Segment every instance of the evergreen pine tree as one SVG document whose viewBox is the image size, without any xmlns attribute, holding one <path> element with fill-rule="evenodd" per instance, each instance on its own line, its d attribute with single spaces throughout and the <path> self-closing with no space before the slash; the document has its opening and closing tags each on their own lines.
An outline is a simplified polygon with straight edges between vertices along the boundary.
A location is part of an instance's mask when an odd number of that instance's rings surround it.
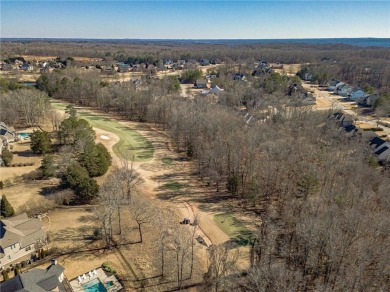
<svg viewBox="0 0 390 292">
<path fill-rule="evenodd" d="M 13 208 L 9 202 L 4 194 L 3 193 L 1 200 L 0 212 L 1 217 L 10 217 L 14 215 L 14 213 L 15 213 Z"/>
</svg>

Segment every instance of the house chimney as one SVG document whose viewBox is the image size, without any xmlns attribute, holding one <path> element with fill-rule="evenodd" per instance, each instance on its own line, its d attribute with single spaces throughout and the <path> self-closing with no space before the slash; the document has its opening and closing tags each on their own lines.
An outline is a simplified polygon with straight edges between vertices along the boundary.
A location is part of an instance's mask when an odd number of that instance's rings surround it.
<svg viewBox="0 0 390 292">
<path fill-rule="evenodd" d="M 57 265 L 57 261 L 54 257 L 52 260 L 51 258 L 51 264 L 53 265 Z"/>
</svg>

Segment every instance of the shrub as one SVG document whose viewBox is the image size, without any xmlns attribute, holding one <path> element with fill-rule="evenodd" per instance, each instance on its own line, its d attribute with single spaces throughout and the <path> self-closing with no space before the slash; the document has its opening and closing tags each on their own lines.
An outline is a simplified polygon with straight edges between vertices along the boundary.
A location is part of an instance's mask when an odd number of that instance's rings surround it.
<svg viewBox="0 0 390 292">
<path fill-rule="evenodd" d="M 102 264 L 102 269 L 107 272 L 114 274 L 116 274 L 116 270 L 112 267 L 111 267 L 110 263 L 106 262 Z"/>
<path fill-rule="evenodd" d="M 378 127 L 375 127 L 371 128 L 362 129 L 365 131 L 375 131 L 373 132 L 379 131 L 383 131 L 383 128 Z"/>
<path fill-rule="evenodd" d="M 8 280 L 9 278 L 8 272 L 5 270 L 3 270 L 2 273 L 4 281 Z"/>
<path fill-rule="evenodd" d="M 4 187 L 4 182 L 2 181 L 0 181 L 0 189 L 3 189 Z"/>
<path fill-rule="evenodd" d="M 4 148 L 2 151 L 2 158 L 4 162 L 5 166 L 9 166 L 11 164 L 13 157 L 13 153 L 8 150 L 9 149 Z"/>
<path fill-rule="evenodd" d="M 103 239 L 102 238 L 102 233 L 100 228 L 95 228 L 93 232 L 93 234 L 92 238 L 95 240 Z"/>
</svg>

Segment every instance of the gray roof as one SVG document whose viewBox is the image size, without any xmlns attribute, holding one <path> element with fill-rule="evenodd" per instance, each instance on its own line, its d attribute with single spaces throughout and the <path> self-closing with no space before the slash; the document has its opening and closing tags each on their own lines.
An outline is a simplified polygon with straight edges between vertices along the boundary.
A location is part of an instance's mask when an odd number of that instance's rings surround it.
<svg viewBox="0 0 390 292">
<path fill-rule="evenodd" d="M 11 292 L 16 291 L 27 291 L 23 289 L 23 285 L 21 280 L 20 275 L 18 275 L 2 283 L 0 283 L 0 291 L 7 291 Z"/>
<path fill-rule="evenodd" d="M 50 291 L 58 287 L 60 291 L 65 291 L 59 279 L 64 270 L 63 266 L 57 265 L 51 265 L 45 269 L 33 269 L 27 272 L 21 274 L 15 277 L 0 284 L 0 291 L 15 292 L 26 291 L 33 292 Z"/>
<path fill-rule="evenodd" d="M 20 243 L 21 247 L 22 248 L 32 244 L 41 239 L 45 239 L 46 237 L 45 231 L 42 228 L 42 224 L 40 220 L 36 218 L 28 218 L 26 213 L 9 218 L 1 220 L 0 229 L 0 247 L 5 248 L 13 244 Z"/>
<path fill-rule="evenodd" d="M 362 91 L 365 92 L 363 90 L 357 87 L 356 87 L 352 88 L 352 90 L 350 92 L 350 94 L 352 94 L 358 91 Z"/>
<path fill-rule="evenodd" d="M 381 154 L 389 149 L 387 146 L 385 146 L 383 147 L 374 153 L 377 155 L 380 155 Z"/>
</svg>

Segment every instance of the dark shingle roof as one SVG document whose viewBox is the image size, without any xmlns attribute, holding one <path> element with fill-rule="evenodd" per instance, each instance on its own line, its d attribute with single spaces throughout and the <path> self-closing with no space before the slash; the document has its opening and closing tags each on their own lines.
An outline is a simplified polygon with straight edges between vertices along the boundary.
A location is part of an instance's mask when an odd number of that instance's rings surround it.
<svg viewBox="0 0 390 292">
<path fill-rule="evenodd" d="M 60 291 L 63 291 L 62 286 L 59 280 L 60 275 L 63 273 L 64 269 L 61 265 L 52 265 L 45 269 L 33 269 L 27 272 L 21 274 L 15 277 L 0 284 L 0 291 L 15 292 L 27 291 L 32 292 L 39 292 L 50 291 L 58 287 Z"/>
<path fill-rule="evenodd" d="M 10 291 L 8 292 L 17 291 L 23 291 L 23 285 L 21 280 L 20 275 L 18 275 L 4 282 L 0 283 L 0 291 Z"/>
<path fill-rule="evenodd" d="M 386 142 L 386 141 L 380 138 L 380 137 L 377 137 L 373 138 L 370 142 L 371 147 L 373 145 L 375 145 L 375 149 L 376 148 L 380 146 Z"/>
<path fill-rule="evenodd" d="M 354 130 L 358 130 L 357 129 L 355 125 L 349 125 L 345 127 L 345 131 L 348 132 L 350 132 Z"/>
</svg>

